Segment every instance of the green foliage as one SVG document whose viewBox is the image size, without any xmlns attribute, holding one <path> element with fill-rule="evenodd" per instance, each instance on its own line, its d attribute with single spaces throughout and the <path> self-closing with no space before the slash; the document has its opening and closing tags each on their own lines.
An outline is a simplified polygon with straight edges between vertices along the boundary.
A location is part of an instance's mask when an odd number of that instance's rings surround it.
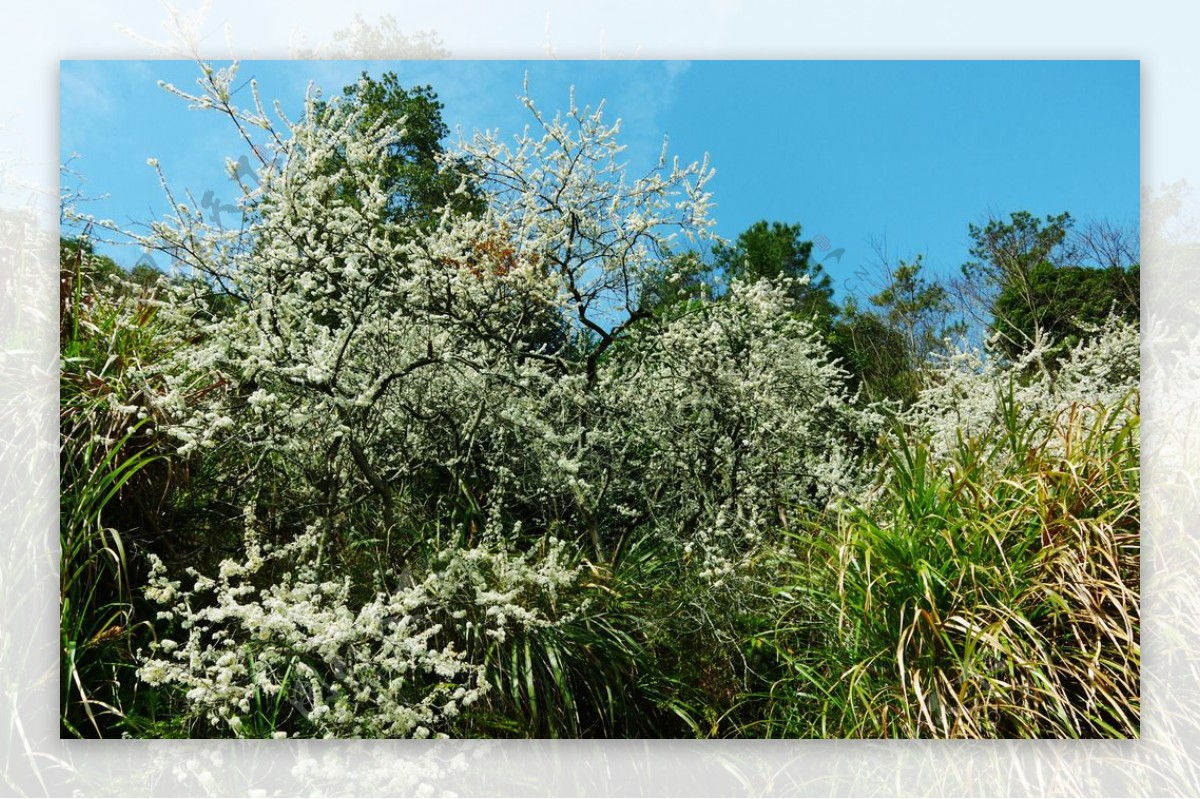
<svg viewBox="0 0 1200 799">
<path fill-rule="evenodd" d="M 102 737 L 124 718 L 122 683 L 132 680 L 134 667 L 129 649 L 134 599 L 130 585 L 130 563 L 123 534 L 104 522 L 106 508 L 123 494 L 154 459 L 146 450 L 125 451 L 136 431 L 136 427 L 107 451 L 92 441 L 82 446 L 82 451 L 67 449 L 63 454 L 73 460 L 64 471 L 63 514 L 60 529 L 60 703 L 63 734 L 73 737 Z M 70 430 L 65 440 L 70 444 L 81 443 L 82 431 Z"/>
<path fill-rule="evenodd" d="M 388 71 L 376 80 L 364 72 L 359 82 L 343 88 L 343 101 L 360 110 L 360 128 L 364 131 L 378 125 L 401 129 L 403 133 L 399 140 L 389 146 L 388 155 L 381 164 L 384 190 L 390 198 L 387 221 L 405 227 L 429 228 L 447 206 L 459 213 L 478 213 L 483 207 L 482 200 L 471 174 L 469 165 L 463 162 L 443 163 L 446 153 L 442 143 L 450 133 L 442 118 L 443 106 L 430 86 L 402 87 L 396 74 Z M 355 202 L 356 187 L 342 184 L 337 191 L 342 201 Z M 339 155 L 328 166 L 330 175 L 339 172 L 345 164 Z M 458 190 L 465 180 L 465 191 Z M 321 106 L 323 114 L 329 106 Z"/>
<path fill-rule="evenodd" d="M 963 266 L 963 273 L 976 289 L 976 296 L 985 302 L 991 317 L 990 327 L 1007 357 L 1014 360 L 1040 342 L 1053 342 L 1052 360 L 1057 358 L 1102 325 L 1110 313 L 1124 320 L 1137 320 L 1140 308 L 1139 267 L 1136 262 L 1122 263 L 1134 254 L 1103 225 L 1094 225 L 1077 237 L 1072 237 L 1073 221 L 1069 213 L 1046 217 L 1045 224 L 1025 211 L 1013 213 L 1008 223 L 994 218 L 982 226 L 970 225 L 969 232 L 974 243 L 969 253 L 977 260 Z M 1105 262 L 1099 267 L 1088 267 L 1081 262 L 1086 257 Z"/>
<path fill-rule="evenodd" d="M 69 273 L 73 278 L 78 277 L 93 283 L 101 283 L 122 276 L 122 270 L 110 257 L 95 254 L 95 246 L 88 237 L 70 237 L 60 236 L 60 268 L 65 273 Z"/>
<path fill-rule="evenodd" d="M 804 319 L 816 319 L 819 326 L 827 329 L 838 310 L 832 300 L 833 293 L 832 282 L 819 263 L 811 262 L 812 242 L 801 240 L 801 225 L 762 221 L 755 223 L 741 233 L 732 245 L 719 245 L 714 248 L 714 264 L 729 280 L 736 279 L 752 283 L 762 279 L 777 281 L 782 277 L 806 281 L 793 285 L 792 295 L 796 302 L 798 311 Z"/>
<path fill-rule="evenodd" d="M 1129 268 L 1113 267 L 1102 269 L 1079 266 L 1059 266 L 1043 263 L 1031 269 L 1023 288 L 1007 287 L 996 298 L 993 308 L 995 330 L 1001 334 L 1000 342 L 1008 358 L 1017 358 L 1040 334 L 1054 343 L 1053 355 L 1061 355 L 1092 335 L 1111 313 L 1126 321 L 1137 321 L 1140 311 L 1140 266 L 1136 264 Z"/>
<path fill-rule="evenodd" d="M 910 371 L 918 371 L 926 364 L 930 354 L 942 350 L 946 340 L 964 332 L 962 323 L 950 323 L 949 317 L 953 310 L 947 289 L 939 282 L 929 280 L 923 273 L 924 264 L 921 254 L 910 262 L 902 261 L 888 276 L 888 283 L 868 300 L 880 310 L 883 319 L 889 327 L 902 335 L 909 354 Z"/>
<path fill-rule="evenodd" d="M 487 711 L 473 717 L 460 732 L 472 735 L 553 738 L 567 737 L 646 738 L 704 737 L 701 726 L 706 708 L 715 703 L 713 671 L 728 665 L 729 648 L 718 648 L 695 616 L 696 585 L 687 586 L 677 550 L 658 536 L 642 533 L 606 567 L 589 565 L 582 587 L 588 598 L 586 607 L 570 624 L 530 631 L 501 643 L 492 643 L 488 657 L 488 678 L 494 689 L 486 703 Z"/>
<path fill-rule="evenodd" d="M 894 268 L 884 264 L 883 287 L 868 299 L 869 306 L 861 309 L 854 297 L 848 298 L 830 333 L 830 349 L 841 359 L 849 374 L 852 389 L 859 391 L 870 401 L 893 401 L 905 406 L 911 403 L 922 386 L 931 355 L 944 349 L 947 340 L 964 332 L 963 325 L 949 322 L 953 309 L 946 286 L 923 275 L 923 258 L 919 255 L 910 262 L 902 261 Z"/>
<path fill-rule="evenodd" d="M 1073 221 L 1069 213 L 1046 217 L 1045 224 L 1027 211 L 1019 211 L 1010 215 L 1010 222 L 1005 222 L 996 218 L 989 219 L 983 226 L 972 224 L 968 228 L 973 244 L 968 253 L 976 260 L 963 266 L 964 273 L 983 276 L 996 285 L 1003 286 L 1017 281 L 1039 264 L 1060 262 L 1064 260 L 1063 253 Z"/>
<path fill-rule="evenodd" d="M 829 338 L 830 350 L 847 371 L 849 387 L 852 391 L 860 392 L 865 400 L 872 402 L 891 400 L 906 404 L 912 401 L 920 387 L 921 374 L 912 364 L 912 353 L 902 332 L 884 321 L 876 314 L 860 311 L 851 301 L 833 325 Z"/>
<path fill-rule="evenodd" d="M 129 279 L 135 284 L 146 290 L 152 289 L 165 274 L 153 265 L 145 262 L 139 262 L 132 267 L 129 272 Z"/>
<path fill-rule="evenodd" d="M 155 524 L 167 475 L 161 463 L 138 378 L 145 360 L 162 354 L 154 308 L 136 286 L 118 282 L 125 275 L 110 259 L 96 256 L 88 240 L 60 240 L 61 271 L 60 332 L 62 367 L 60 382 L 61 479 L 62 493 L 60 528 L 60 706 L 63 735 L 96 738 L 112 733 L 123 721 L 134 669 L 130 640 L 135 626 L 131 534 L 144 536 Z"/>
</svg>

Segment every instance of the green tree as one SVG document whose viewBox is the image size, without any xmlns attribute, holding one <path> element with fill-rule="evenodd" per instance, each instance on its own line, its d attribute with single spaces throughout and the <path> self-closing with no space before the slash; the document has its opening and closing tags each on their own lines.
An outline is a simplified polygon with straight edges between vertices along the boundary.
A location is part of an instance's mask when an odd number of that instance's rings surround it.
<svg viewBox="0 0 1200 799">
<path fill-rule="evenodd" d="M 1047 262 L 1032 268 L 1022 292 L 1006 288 L 997 298 L 994 306 L 995 326 L 1004 333 L 1000 341 L 1007 356 L 1015 357 L 1024 351 L 1025 343 L 1034 341 L 1039 334 L 1053 341 L 1052 357 L 1069 350 L 1091 334 L 1111 313 L 1127 321 L 1137 321 L 1140 309 L 1139 266 L 1098 268 L 1068 265 L 1055 267 Z"/>
<path fill-rule="evenodd" d="M 359 82 L 343 88 L 343 101 L 357 108 L 361 114 L 359 126 L 362 131 L 379 124 L 400 129 L 404 132 L 390 147 L 389 157 L 382 164 L 384 187 L 389 197 L 388 220 L 404 229 L 425 228 L 432 224 L 447 206 L 460 213 L 478 213 L 483 208 L 483 200 L 468 165 L 462 161 L 447 161 L 443 143 L 450 131 L 442 119 L 443 106 L 431 86 L 402 87 L 396 74 L 388 71 L 376 80 L 364 72 Z M 328 164 L 328 174 L 344 173 L 345 157 L 339 151 Z M 352 185 L 341 185 L 336 190 L 342 199 L 353 201 L 356 193 Z M 329 114 L 329 106 L 323 103 L 318 113 Z M 465 191 L 459 191 L 465 180 Z"/>
<path fill-rule="evenodd" d="M 1069 254 L 1070 243 L 1068 237 L 1074 222 L 1068 212 L 1046 217 L 1045 224 L 1027 211 L 1019 211 L 1011 214 L 1008 223 L 994 217 L 982 225 L 969 224 L 969 233 L 974 243 L 969 252 L 977 260 L 964 265 L 964 272 L 984 275 L 999 284 L 1014 281 L 1038 264 L 1050 262 L 1061 263 Z"/>
<path fill-rule="evenodd" d="M 1019 304 L 1033 312 L 1036 300 L 1032 291 L 1031 276 L 1035 268 L 1043 264 L 1062 265 L 1073 261 L 1069 245 L 1069 234 L 1073 222 L 1069 212 L 1046 217 L 1045 224 L 1026 210 L 1010 214 L 1009 222 L 993 216 L 982 225 L 969 224 L 969 234 L 974 244 L 969 251 L 972 260 L 962 266 L 962 279 L 958 286 L 960 298 L 964 311 L 972 316 L 975 323 L 1001 338 L 1006 351 L 1019 351 L 1029 347 L 1034 339 L 1021 338 L 1018 330 L 1007 326 L 1003 319 L 996 319 L 997 302 L 1002 293 L 1012 298 L 1008 305 Z"/>
<path fill-rule="evenodd" d="M 752 282 L 765 278 L 775 281 L 781 278 L 808 279 L 806 284 L 797 285 L 791 290 L 799 312 L 809 318 L 815 317 L 820 328 L 828 332 L 837 313 L 831 280 L 819 263 L 811 261 L 812 242 L 801 239 L 801 228 L 800 224 L 769 223 L 765 220 L 757 222 L 740 234 L 732 245 L 719 245 L 714 248 L 714 266 L 728 278 Z"/>
<path fill-rule="evenodd" d="M 1069 213 L 1046 217 L 1045 224 L 1026 211 L 1013 213 L 1008 223 L 994 218 L 982 226 L 972 225 L 968 228 L 974 244 L 969 253 L 977 260 L 964 265 L 963 274 L 972 290 L 971 294 L 990 314 L 989 328 L 1007 357 L 1016 358 L 1038 343 L 1048 340 L 1053 344 L 1052 359 L 1085 338 L 1112 313 L 1128 320 L 1136 320 L 1140 307 L 1139 264 L 1122 262 L 1136 257 L 1136 245 L 1128 246 L 1128 236 L 1113 239 L 1111 227 L 1102 223 L 1089 226 L 1080 234 L 1073 234 L 1073 221 Z M 1102 265 L 1090 266 L 1082 262 L 1090 258 Z"/>
<path fill-rule="evenodd" d="M 940 282 L 930 280 L 923 275 L 923 258 L 919 254 L 911 261 L 901 261 L 894 269 L 888 268 L 886 285 L 877 293 L 869 297 L 869 301 L 878 308 L 882 319 L 888 327 L 902 336 L 908 355 L 909 368 L 919 370 L 926 362 L 930 354 L 941 348 L 945 339 L 962 331 L 962 325 L 950 322 L 953 307 L 948 291 Z"/>
<path fill-rule="evenodd" d="M 868 401 L 894 400 L 906 405 L 915 398 L 920 386 L 919 374 L 912 366 L 911 351 L 903 334 L 895 327 L 885 322 L 878 314 L 860 310 L 854 300 L 850 297 L 832 328 L 829 338 L 830 350 L 840 361 L 848 376 L 848 387 Z"/>
</svg>

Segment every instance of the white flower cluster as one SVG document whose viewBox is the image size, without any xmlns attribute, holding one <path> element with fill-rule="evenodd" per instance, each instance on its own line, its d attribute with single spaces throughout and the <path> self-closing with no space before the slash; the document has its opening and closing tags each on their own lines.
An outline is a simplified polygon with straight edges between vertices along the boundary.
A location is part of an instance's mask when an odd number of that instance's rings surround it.
<svg viewBox="0 0 1200 799">
<path fill-rule="evenodd" d="M 154 643 L 138 671 L 139 678 L 152 685 L 172 684 L 184 690 L 192 716 L 240 737 L 275 732 L 284 710 L 298 716 L 317 735 L 327 737 L 430 737 L 488 691 L 483 665 L 470 658 L 477 637 L 503 641 L 512 631 L 560 624 L 572 617 L 568 608 L 558 611 L 560 595 L 578 582 L 581 568 L 570 566 L 564 544 L 551 538 L 540 553 L 515 554 L 501 543 L 442 552 L 436 569 L 421 581 L 390 592 L 379 591 L 372 601 L 351 609 L 349 580 L 322 580 L 318 563 L 319 535 L 314 529 L 274 551 L 259 544 L 252 518 L 247 520 L 244 561 L 225 560 L 215 579 L 189 571 L 190 588 L 169 579 L 161 562 L 155 559 L 146 596 L 164 607 L 158 617 L 177 627 L 179 640 L 167 637 Z M 258 722 L 266 713 L 273 721 L 265 730 Z"/>
<path fill-rule="evenodd" d="M 1015 402 L 1024 417 L 1051 420 L 1072 409 L 1084 415 L 1119 406 L 1138 387 L 1140 371 L 1140 326 L 1111 316 L 1100 332 L 1076 346 L 1056 368 L 1048 368 L 1043 360 L 1049 348 L 1047 342 L 1032 349 L 1015 363 L 1007 363 L 993 353 L 962 349 L 943 357 L 931 377 L 930 383 L 904 417 L 906 423 L 926 437 L 935 456 L 953 452 L 959 440 L 983 437 L 997 425 L 1005 402 Z M 1122 413 L 1137 413 L 1137 403 L 1127 405 Z"/>
<path fill-rule="evenodd" d="M 548 118 L 527 95 L 521 99 L 533 117 L 535 136 L 527 132 L 512 147 L 496 133 L 483 132 L 463 147 L 463 156 L 486 176 L 496 214 L 523 252 L 537 254 L 558 304 L 579 327 L 595 333 L 620 327 L 635 309 L 642 278 L 658 271 L 668 248 L 679 238 L 689 244 L 711 238 L 711 195 L 706 188 L 714 173 L 706 161 L 682 165 L 677 159 L 668 164 L 666 142 L 657 165 L 643 176 L 629 181 L 621 154 L 625 148 L 619 141 L 620 120 L 610 124 L 603 119 L 603 102 L 596 109 L 576 107 L 573 95 L 567 113 Z"/>
<path fill-rule="evenodd" d="M 538 365 L 516 362 L 554 313 L 535 249 L 529 257 L 506 244 L 510 237 L 494 212 L 470 218 L 446 212 L 434 228 L 417 235 L 389 219 L 394 199 L 383 189 L 381 166 L 401 132 L 378 125 L 364 126 L 360 109 L 335 101 L 321 109 L 311 96 L 305 118 L 276 133 L 263 113 L 253 116 L 254 125 L 273 132 L 255 151 L 269 155 L 242 200 L 251 220 L 243 231 L 221 231 L 180 205 L 174 218 L 156 225 L 152 245 L 182 253 L 194 279 L 177 285 L 170 312 L 193 343 L 178 351 L 174 382 L 156 401 L 175 420 L 170 429 L 184 455 L 226 444 L 276 453 L 309 474 L 327 475 L 350 493 L 404 481 L 423 464 L 464 463 L 477 446 L 474 437 L 462 433 L 488 423 L 502 399 L 496 392 Z M 181 388 L 207 384 L 213 388 L 200 394 Z M 222 307 L 214 310 L 213 288 Z"/>
</svg>

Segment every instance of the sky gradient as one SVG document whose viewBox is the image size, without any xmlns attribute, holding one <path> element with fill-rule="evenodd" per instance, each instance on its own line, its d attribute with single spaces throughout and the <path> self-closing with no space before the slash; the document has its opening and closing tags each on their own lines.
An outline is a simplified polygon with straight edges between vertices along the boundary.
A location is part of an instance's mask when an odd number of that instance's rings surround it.
<svg viewBox="0 0 1200 799">
<path fill-rule="evenodd" d="M 969 256 L 968 224 L 1024 209 L 1040 217 L 1068 211 L 1081 223 L 1094 218 L 1135 225 L 1139 217 L 1139 64 L 1135 61 L 693 61 L 526 61 L 330 62 L 243 62 L 235 88 L 254 76 L 265 99 L 278 99 L 287 113 L 297 115 L 310 82 L 333 96 L 365 70 L 374 76 L 393 69 L 404 86 L 430 84 L 439 95 L 453 140 L 480 127 L 518 135 L 531 118 L 516 100 L 527 72 L 532 97 L 548 112 L 566 106 L 572 85 L 578 105 L 604 103 L 607 118 L 620 118 L 631 172 L 640 173 L 652 166 L 667 135 L 670 152 L 689 162 L 710 154 L 717 234 L 731 239 L 758 219 L 802 224 L 804 237 L 813 239 L 840 296 L 876 289 L 880 246 L 891 260 L 922 254 L 931 270 L 952 274 Z M 224 174 L 224 159 L 243 152 L 233 128 L 216 114 L 189 110 L 185 102 L 158 87 L 159 79 L 190 89 L 200 71 L 191 61 L 63 61 L 61 67 L 61 156 L 82 179 L 85 194 L 100 198 L 81 207 L 88 213 L 129 225 L 143 224 L 166 210 L 157 176 L 145 161 L 157 157 L 174 190 L 231 204 L 236 194 Z M 99 248 L 129 266 L 142 254 L 133 248 Z M 234 101 L 249 104 L 250 88 L 242 88 Z M 67 175 L 63 186 L 75 188 L 79 181 Z"/>
</svg>

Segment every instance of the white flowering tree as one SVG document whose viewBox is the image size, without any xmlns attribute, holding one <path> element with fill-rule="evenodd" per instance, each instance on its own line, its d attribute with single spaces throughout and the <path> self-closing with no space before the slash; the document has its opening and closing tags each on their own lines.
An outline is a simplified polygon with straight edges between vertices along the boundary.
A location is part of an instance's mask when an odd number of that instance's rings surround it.
<svg viewBox="0 0 1200 799">
<path fill-rule="evenodd" d="M 478 134 L 463 152 L 486 179 L 496 213 L 521 252 L 540 260 L 559 306 L 567 312 L 570 322 L 590 339 L 583 349 L 582 366 L 590 381 L 594 381 L 600 358 L 632 324 L 650 314 L 641 304 L 640 287 L 661 268 L 670 246 L 679 243 L 695 245 L 709 237 L 711 197 L 705 187 L 715 172 L 705 162 L 681 165 L 677 159 L 668 164 L 666 141 L 657 165 L 644 176 L 630 181 L 621 157 L 625 148 L 619 141 L 620 121 L 608 125 L 603 118 L 603 104 L 595 109 L 576 106 L 573 95 L 568 111 L 548 119 L 527 95 L 521 99 L 534 118 L 538 135 L 524 134 L 510 147 L 495 133 Z"/>
<path fill-rule="evenodd" d="M 603 366 L 613 347 L 627 338 L 637 325 L 651 318 L 651 298 L 642 296 L 642 289 L 660 276 L 672 247 L 695 246 L 710 238 L 710 195 L 705 187 L 714 173 L 706 163 L 668 161 L 666 141 L 656 166 L 639 178 L 629 179 L 619 138 L 620 122 L 606 123 L 602 105 L 594 109 L 576 105 L 573 94 L 567 112 L 548 117 L 528 96 L 528 85 L 522 101 L 533 119 L 532 129 L 508 145 L 497 132 L 480 133 L 464 149 L 465 156 L 482 177 L 495 214 L 521 257 L 538 263 L 546 298 L 558 309 L 568 330 L 563 346 L 529 353 L 549 365 L 535 391 L 513 399 L 507 418 L 521 428 L 513 432 L 536 456 L 500 468 L 519 472 L 528 499 L 561 507 L 557 514 L 588 530 L 594 558 L 605 560 L 610 547 L 601 528 L 619 516 L 612 509 L 636 517 L 639 513 L 617 505 L 613 496 L 629 493 L 613 484 L 636 479 L 613 443 L 623 435 L 618 410 L 601 387 Z"/>
<path fill-rule="evenodd" d="M 178 384 L 205 373 L 214 389 L 200 397 L 167 391 L 158 399 L 184 454 L 215 452 L 232 486 L 228 502 L 259 517 L 245 543 L 248 561 L 222 560 L 217 578 L 194 572 L 190 591 L 156 570 L 152 592 L 187 638 L 160 643 L 140 674 L 150 683 L 184 685 L 198 717 L 240 733 L 252 698 L 300 678 L 336 686 L 337 702 L 317 702 L 304 715 L 308 729 L 330 734 L 425 734 L 486 691 L 467 621 L 485 618 L 492 638 L 568 619 L 584 600 L 533 609 L 545 594 L 576 585 L 581 572 L 557 540 L 577 541 L 592 562 L 609 562 L 634 530 L 655 535 L 694 566 L 698 580 L 723 581 L 795 504 L 822 504 L 851 485 L 855 419 L 842 389 L 843 376 L 809 322 L 796 315 L 785 284 L 734 284 L 726 298 L 655 316 L 642 287 L 670 279 L 674 253 L 710 238 L 708 164 L 660 161 L 645 176 L 628 179 L 616 124 L 586 106 L 548 117 L 525 97 L 534 125 L 510 144 L 486 132 L 447 157 L 445 167 L 468 175 L 487 208 L 462 214 L 451 207 L 400 232 L 384 161 L 404 132 L 382 118 L 367 122 L 353 94 L 324 104 L 312 93 L 300 121 L 272 120 L 258 100 L 248 111 L 229 102 L 235 69 L 204 69 L 200 93 L 176 91 L 197 107 L 219 109 L 241 130 L 260 165 L 241 201 L 247 222 L 238 232 L 214 227 L 192 203 L 180 203 L 145 241 L 186 265 L 169 310 L 192 344 L 179 354 Z M 458 589 L 429 593 L 452 577 Z M 372 716 L 371 701 L 391 709 Z"/>
<path fill-rule="evenodd" d="M 234 70 L 205 70 L 201 94 L 180 93 L 197 107 L 222 109 L 243 131 L 265 130 L 266 142 L 252 143 L 262 162 L 256 188 L 242 199 L 252 223 L 237 234 L 213 228 L 197 211 L 178 203 L 174 220 L 156 225 L 152 245 L 170 252 L 234 302 L 232 312 L 210 315 L 202 303 L 192 302 L 188 311 L 205 344 L 188 354 L 193 369 L 218 369 L 232 388 L 226 406 L 208 406 L 177 430 L 186 447 L 214 442 L 232 422 L 231 407 L 245 407 L 237 433 L 312 465 L 321 485 L 351 480 L 371 488 L 385 533 L 395 531 L 397 506 L 421 469 L 463 466 L 490 438 L 499 442 L 531 431 L 501 432 L 513 419 L 501 411 L 511 393 L 554 399 L 576 429 L 554 431 L 576 449 L 587 448 L 587 431 L 600 423 L 590 407 L 600 361 L 646 312 L 638 306 L 637 287 L 660 265 L 666 248 L 678 232 L 694 242 L 708 234 L 707 167 L 661 163 L 646 176 L 627 183 L 617 140 L 619 124 L 605 125 L 600 112 L 575 107 L 550 121 L 526 99 L 542 135 L 522 137 L 512 148 L 483 133 L 462 151 L 487 193 L 491 208 L 479 217 L 446 212 L 429 235 L 404 239 L 390 234 L 392 202 L 383 186 L 383 161 L 402 131 L 361 123 L 361 108 L 335 100 L 326 107 L 310 96 L 305 118 L 277 129 L 260 105 L 253 111 L 237 109 L 228 100 Z M 476 501 L 482 489 L 465 487 Z"/>
<path fill-rule="evenodd" d="M 636 476 L 637 486 L 622 486 L 621 503 L 654 515 L 666 533 L 685 546 L 685 552 L 697 551 L 714 574 L 728 569 L 735 554 L 752 550 L 771 526 L 787 525 L 789 512 L 802 504 L 822 508 L 830 498 L 848 493 L 857 486 L 853 464 L 861 422 L 845 391 L 845 374 L 832 360 L 812 321 L 797 312 L 790 286 L 764 280 L 751 284 L 734 281 L 723 301 L 701 304 L 633 341 L 604 375 L 605 392 L 620 411 L 619 440 L 628 451 L 623 459 Z"/>
<path fill-rule="evenodd" d="M 236 233 L 217 228 L 185 204 L 177 203 L 174 218 L 155 225 L 150 245 L 167 251 L 205 280 L 184 284 L 194 295 L 176 299 L 199 343 L 184 354 L 187 372 L 213 369 L 230 389 L 204 406 L 178 409 L 183 420 L 174 430 L 187 448 L 235 440 L 295 463 L 327 506 L 366 493 L 372 496 L 384 538 L 397 532 L 397 507 L 423 472 L 464 462 L 473 445 L 471 418 L 476 428 L 490 403 L 486 375 L 500 371 L 511 354 L 529 348 L 523 337 L 539 334 L 547 325 L 547 305 L 536 291 L 536 266 L 503 246 L 495 216 L 465 217 L 447 209 L 431 233 L 418 238 L 395 235 L 394 200 L 385 189 L 384 161 L 403 132 L 379 122 L 364 125 L 360 106 L 337 100 L 325 105 L 310 95 L 303 120 L 276 124 L 261 107 L 249 112 L 229 105 L 228 94 L 235 70 L 205 70 L 201 95 L 183 94 L 198 107 L 220 107 L 244 132 L 262 161 L 253 190 L 248 187 L 242 201 L 251 223 Z M 266 142 L 253 142 L 250 130 L 266 131 Z M 221 300 L 219 311 L 212 311 L 213 291 Z"/>
</svg>

